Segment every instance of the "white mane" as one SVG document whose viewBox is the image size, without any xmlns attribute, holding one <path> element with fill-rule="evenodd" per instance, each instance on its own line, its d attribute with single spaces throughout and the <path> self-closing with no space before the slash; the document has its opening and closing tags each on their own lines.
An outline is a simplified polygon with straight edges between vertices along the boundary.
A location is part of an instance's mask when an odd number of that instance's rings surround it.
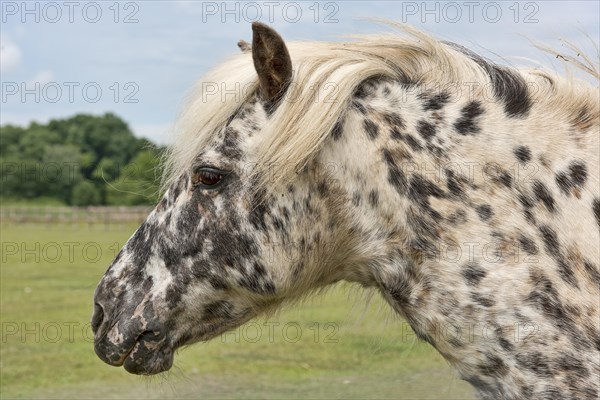
<svg viewBox="0 0 600 400">
<path fill-rule="evenodd" d="M 294 70 L 293 79 L 284 99 L 260 134 L 262 142 L 258 149 L 258 164 L 254 171 L 257 177 L 262 181 L 265 169 L 272 165 L 303 166 L 318 150 L 337 121 L 347 108 L 358 85 L 368 78 L 377 76 L 395 79 L 401 82 L 413 82 L 422 87 L 437 88 L 464 82 L 490 83 L 490 74 L 475 60 L 454 47 L 447 45 L 420 31 L 403 25 L 387 23 L 400 31 L 399 33 L 362 36 L 355 36 L 353 42 L 287 42 Z M 254 93 L 258 87 L 257 77 L 250 52 L 234 56 L 217 67 L 200 81 L 189 97 L 188 103 L 176 125 L 176 138 L 165 158 L 164 187 L 190 166 L 203 147 L 227 122 Z M 600 110 L 597 100 L 598 92 L 588 84 L 571 78 L 565 79 L 545 70 L 518 71 L 528 84 L 535 84 L 536 90 L 531 93 L 532 101 L 542 101 L 549 107 L 558 107 L 576 118 L 583 106 L 592 115 L 597 116 Z M 583 63 L 575 58 L 561 55 L 562 59 L 598 78 L 598 67 L 585 58 Z M 237 94 L 225 93 L 234 90 Z"/>
</svg>

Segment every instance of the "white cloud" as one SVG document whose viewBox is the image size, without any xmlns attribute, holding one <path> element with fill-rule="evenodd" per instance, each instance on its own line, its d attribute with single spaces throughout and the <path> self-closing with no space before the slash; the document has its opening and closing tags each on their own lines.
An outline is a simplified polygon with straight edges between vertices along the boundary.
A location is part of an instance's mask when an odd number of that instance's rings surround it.
<svg viewBox="0 0 600 400">
<path fill-rule="evenodd" d="M 21 62 L 21 51 L 18 46 L 7 37 L 0 37 L 0 68 L 3 74 L 14 70 L 20 66 Z"/>
<path fill-rule="evenodd" d="M 48 83 L 53 81 L 54 75 L 51 71 L 45 70 L 43 70 L 39 72 L 27 83 L 27 87 L 35 85 L 35 83 L 39 83 L 41 87 Z"/>
</svg>

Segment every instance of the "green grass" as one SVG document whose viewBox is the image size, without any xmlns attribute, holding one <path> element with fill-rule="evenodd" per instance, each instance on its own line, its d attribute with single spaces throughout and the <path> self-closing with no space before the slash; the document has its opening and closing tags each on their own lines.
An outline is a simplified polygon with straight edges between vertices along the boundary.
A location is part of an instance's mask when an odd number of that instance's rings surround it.
<svg viewBox="0 0 600 400">
<path fill-rule="evenodd" d="M 94 354 L 89 327 L 94 289 L 114 255 L 134 230 L 135 226 L 110 230 L 38 225 L 22 226 L 1 224 L 0 228 L 1 242 L 0 296 L 2 332 L 0 356 L 0 395 L 1 399 L 16 398 L 331 398 L 473 399 L 471 389 L 456 377 L 451 368 L 429 345 L 416 341 L 405 323 L 396 318 L 376 295 L 369 301 L 364 293 L 352 287 L 341 285 L 298 306 L 285 309 L 267 321 L 274 323 L 272 336 L 264 319 L 253 321 L 235 331 L 208 343 L 196 344 L 178 352 L 172 372 L 151 378 L 138 377 L 102 363 Z M 255 342 L 258 327 L 263 331 L 260 339 Z M 297 331 L 303 335 L 295 340 Z"/>
<path fill-rule="evenodd" d="M 30 207 L 53 206 L 67 206 L 64 202 L 56 198 L 50 197 L 41 197 L 29 199 L 25 199 L 6 197 L 0 197 L 0 206 L 9 206 Z"/>
</svg>

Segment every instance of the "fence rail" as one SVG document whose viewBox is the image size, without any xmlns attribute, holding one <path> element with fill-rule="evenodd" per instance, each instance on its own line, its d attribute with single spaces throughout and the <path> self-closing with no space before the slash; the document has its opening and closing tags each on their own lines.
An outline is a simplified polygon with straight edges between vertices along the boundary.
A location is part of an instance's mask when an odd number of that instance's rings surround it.
<svg viewBox="0 0 600 400">
<path fill-rule="evenodd" d="M 80 226 L 84 225 L 95 226 L 101 225 L 106 227 L 115 225 L 136 224 L 143 222 L 151 210 L 151 207 L 144 206 L 128 207 L 115 207 L 111 206 L 103 207 L 96 206 L 92 207 L 29 207 L 9 206 L 7 207 L 0 207 L 0 221 L 4 224 L 44 224 Z"/>
</svg>

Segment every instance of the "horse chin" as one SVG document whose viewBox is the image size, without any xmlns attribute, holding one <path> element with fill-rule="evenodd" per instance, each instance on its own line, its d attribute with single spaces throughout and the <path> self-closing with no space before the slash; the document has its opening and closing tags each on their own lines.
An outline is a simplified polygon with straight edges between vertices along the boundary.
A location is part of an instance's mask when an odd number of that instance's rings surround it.
<svg viewBox="0 0 600 400">
<path fill-rule="evenodd" d="M 174 350 L 167 342 L 164 337 L 160 341 L 152 340 L 151 334 L 142 334 L 131 351 L 124 360 L 123 367 L 127 372 L 138 375 L 152 375 L 167 371 L 172 367 L 174 356 Z"/>
</svg>

